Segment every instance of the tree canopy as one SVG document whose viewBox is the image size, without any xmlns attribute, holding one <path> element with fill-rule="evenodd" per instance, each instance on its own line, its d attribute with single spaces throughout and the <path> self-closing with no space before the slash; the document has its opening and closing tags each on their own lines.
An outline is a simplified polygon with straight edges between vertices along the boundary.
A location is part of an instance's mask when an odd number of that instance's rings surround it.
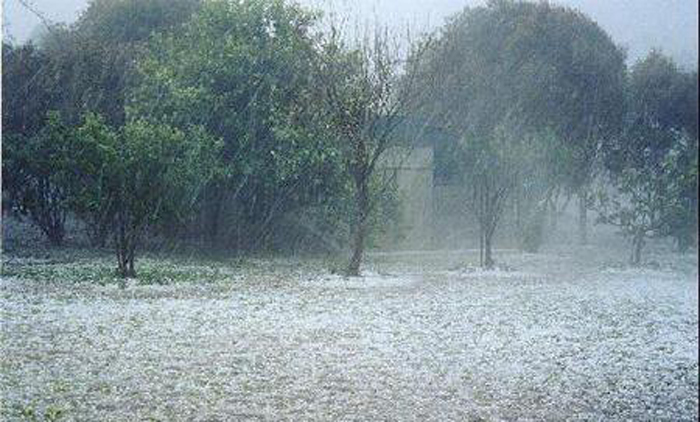
<svg viewBox="0 0 700 422">
<path fill-rule="evenodd" d="M 457 15 L 439 32 L 431 63 L 425 72 L 436 87 L 430 91 L 437 93 L 435 104 L 442 112 L 444 124 L 457 131 L 473 137 L 487 136 L 505 119 L 518 119 L 524 128 L 550 128 L 563 141 L 575 159 L 563 169 L 562 180 L 574 187 L 586 182 L 596 147 L 602 138 L 612 136 L 619 131 L 624 111 L 624 80 L 625 74 L 624 53 L 597 24 L 579 12 L 552 4 L 503 1 L 490 1 L 487 6 L 468 9 Z"/>
<path fill-rule="evenodd" d="M 132 115 L 160 119 L 176 126 L 198 124 L 225 141 L 221 158 L 226 170 L 224 176 L 212 186 L 207 211 L 210 228 L 204 228 L 226 244 L 244 247 L 255 246 L 259 239 L 264 239 L 276 217 L 310 203 L 317 203 L 333 195 L 337 182 L 333 139 L 324 135 L 324 119 L 318 108 L 313 77 L 315 47 L 311 29 L 315 16 L 303 9 L 278 0 L 270 1 L 255 0 L 246 2 L 214 1 L 206 2 L 191 20 L 176 33 L 157 35 L 149 45 L 148 53 L 139 65 L 139 75 L 130 107 Z M 238 217 L 235 226 L 224 227 L 221 222 L 233 213 Z"/>
</svg>

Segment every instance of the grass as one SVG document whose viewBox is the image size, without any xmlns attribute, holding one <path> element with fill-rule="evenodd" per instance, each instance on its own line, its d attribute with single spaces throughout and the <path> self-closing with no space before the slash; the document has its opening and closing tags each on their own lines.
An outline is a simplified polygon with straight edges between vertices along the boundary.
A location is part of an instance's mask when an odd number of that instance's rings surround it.
<svg viewBox="0 0 700 422">
<path fill-rule="evenodd" d="M 35 282 L 94 283 L 99 285 L 118 284 L 122 281 L 116 271 L 116 259 L 111 251 L 65 247 L 49 249 L 21 249 L 3 253 L 2 262 L 2 276 Z M 137 276 L 135 282 L 142 285 L 158 285 L 201 282 L 220 282 L 229 278 L 244 265 L 244 261 L 238 258 L 225 259 L 218 257 L 188 254 L 165 255 L 160 253 L 150 252 L 138 257 L 136 264 Z"/>
<path fill-rule="evenodd" d="M 257 275 L 271 276 L 302 271 L 313 273 L 341 274 L 345 267 L 345 257 L 318 257 L 302 256 L 294 258 L 271 255 L 256 255 L 240 256 L 234 252 L 220 251 L 200 251 L 181 249 L 182 250 L 145 251 L 136 257 L 136 277 L 127 284 L 147 285 L 209 284 L 237 282 L 244 274 L 248 278 Z M 5 278 L 11 278 L 33 283 L 70 284 L 83 283 L 103 286 L 122 284 L 123 280 L 118 274 L 116 258 L 113 250 L 71 246 L 57 247 L 29 247 L 24 246 L 2 251 L 0 275 Z"/>
</svg>

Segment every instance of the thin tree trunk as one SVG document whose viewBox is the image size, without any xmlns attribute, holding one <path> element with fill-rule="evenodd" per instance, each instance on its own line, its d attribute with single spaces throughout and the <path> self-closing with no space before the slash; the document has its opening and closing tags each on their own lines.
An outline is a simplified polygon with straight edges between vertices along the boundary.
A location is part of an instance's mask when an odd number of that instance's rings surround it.
<svg viewBox="0 0 700 422">
<path fill-rule="evenodd" d="M 206 236 L 210 246 L 214 247 L 218 246 L 220 221 L 222 217 L 223 199 L 221 194 L 217 194 L 210 204 L 206 204 L 212 209 L 206 210 L 211 212 L 207 221 L 204 222 L 209 224 L 208 225 L 205 230 Z M 206 212 L 202 213 L 206 216 Z"/>
<path fill-rule="evenodd" d="M 355 227 L 353 250 L 352 256 L 348 266 L 347 273 L 348 276 L 359 276 L 367 232 L 367 223 L 369 211 L 369 200 L 366 180 L 360 177 L 356 179 L 356 199 L 358 207 L 358 218 Z"/>
<path fill-rule="evenodd" d="M 644 232 L 638 231 L 634 236 L 632 242 L 632 251 L 630 261 L 633 266 L 638 266 L 641 262 L 641 256 L 643 248 L 645 243 L 644 238 Z"/>
<path fill-rule="evenodd" d="M 515 191 L 515 226 L 520 242 L 521 249 L 523 242 L 523 215 L 522 217 L 523 212 L 522 207 L 523 207 L 522 200 L 522 187 L 517 183 Z"/>
<path fill-rule="evenodd" d="M 132 238 L 129 247 L 128 264 L 128 268 L 127 277 L 134 278 L 136 277 L 135 266 L 135 255 L 136 243 L 136 239 Z"/>
<path fill-rule="evenodd" d="M 364 251 L 364 246 L 367 228 L 366 221 L 360 221 L 356 226 L 354 239 L 353 252 L 347 271 L 347 276 L 360 276 L 360 271 L 361 263 Z"/>
<path fill-rule="evenodd" d="M 128 232 L 128 223 L 123 215 L 118 217 L 115 244 L 118 262 L 118 273 L 122 280 L 120 287 L 125 288 L 125 278 L 132 278 L 136 276 L 135 267 L 135 251 L 139 234 L 136 228 L 132 228 L 132 232 Z"/>
<path fill-rule="evenodd" d="M 492 246 L 493 230 L 487 230 L 485 234 L 484 241 L 484 258 L 483 267 L 487 269 L 492 269 L 494 266 L 494 261 L 492 255 Z"/>
<path fill-rule="evenodd" d="M 579 217 L 578 224 L 579 238 L 579 242 L 581 245 L 585 245 L 588 243 L 587 222 L 587 208 L 586 193 L 582 191 L 579 195 Z"/>
<path fill-rule="evenodd" d="M 485 244 L 484 240 L 485 232 L 484 228 L 485 218 L 485 203 L 483 193 L 483 185 L 479 184 L 477 188 L 478 189 L 476 197 L 477 203 L 477 213 L 479 229 L 479 266 L 484 268 L 484 248 Z"/>
<path fill-rule="evenodd" d="M 547 210 L 550 216 L 550 236 L 552 237 L 556 235 L 558 224 L 558 217 L 557 200 L 549 198 L 548 201 L 548 205 Z"/>
<path fill-rule="evenodd" d="M 51 245 L 56 246 L 60 246 L 63 244 L 64 236 L 64 231 L 62 227 L 56 225 L 49 228 L 46 232 L 49 241 Z"/>
<path fill-rule="evenodd" d="M 479 266 L 482 267 L 484 266 L 484 233 L 483 226 L 480 221 L 479 228 Z"/>
<path fill-rule="evenodd" d="M 120 215 L 118 216 L 117 225 L 117 229 L 115 241 L 115 248 L 117 256 L 118 266 L 118 273 L 122 278 L 126 278 L 127 270 L 126 247 L 125 229 L 124 224 L 123 217 L 120 212 Z M 123 282 L 121 287 L 124 287 Z"/>
</svg>

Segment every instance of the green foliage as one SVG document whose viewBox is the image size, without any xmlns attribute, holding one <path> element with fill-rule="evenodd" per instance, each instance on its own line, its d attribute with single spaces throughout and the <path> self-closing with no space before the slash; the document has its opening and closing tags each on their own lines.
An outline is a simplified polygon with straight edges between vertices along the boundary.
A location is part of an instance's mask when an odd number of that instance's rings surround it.
<svg viewBox="0 0 700 422">
<path fill-rule="evenodd" d="M 4 193 L 14 211 L 21 215 L 26 215 L 47 237 L 54 244 L 60 244 L 65 234 L 65 222 L 69 207 L 69 186 L 73 171 L 72 160 L 71 129 L 64 125 L 56 113 L 50 113 L 46 125 L 33 136 L 27 137 L 20 134 L 11 134 L 5 137 L 3 144 L 3 171 Z"/>
<path fill-rule="evenodd" d="M 643 160 L 650 159 L 658 163 L 674 145 L 677 132 L 684 132 L 692 139 L 697 139 L 698 106 L 697 101 L 697 73 L 680 71 L 671 59 L 656 51 L 652 51 L 649 55 L 634 65 L 629 75 L 627 87 L 627 96 L 628 110 L 625 120 L 625 132 L 607 144 L 604 151 L 606 168 L 613 172 L 619 172 L 628 167 L 638 167 L 644 165 Z M 639 154 L 646 150 L 648 155 Z"/>
<path fill-rule="evenodd" d="M 87 115 L 83 124 L 77 130 L 77 141 L 81 148 L 76 158 L 78 171 L 85 176 L 77 179 L 75 185 L 74 207 L 80 215 L 94 221 L 113 225 L 119 265 L 122 275 L 134 275 L 135 252 L 146 230 L 154 228 L 175 227 L 190 215 L 204 185 L 216 170 L 215 159 L 220 144 L 200 127 L 192 127 L 187 132 L 162 124 L 151 123 L 143 120 L 130 122 L 118 131 L 111 129 L 97 116 Z"/>
<path fill-rule="evenodd" d="M 687 130 L 691 136 L 697 137 L 697 116 L 698 108 L 697 72 L 682 72 L 671 59 L 658 51 L 652 51 L 632 67 L 629 77 L 629 94 L 630 110 L 636 123 L 654 124 L 663 129 Z"/>
<path fill-rule="evenodd" d="M 210 186 L 201 213 L 210 226 L 201 228 L 214 240 L 223 238 L 226 244 L 238 247 L 259 247 L 266 242 L 274 225 L 285 213 L 324 203 L 332 198 L 338 183 L 338 156 L 332 141 L 324 132 L 325 120 L 317 111 L 312 68 L 314 49 L 310 28 L 315 17 L 301 8 L 276 0 L 261 0 L 238 2 L 217 0 L 204 3 L 193 19 L 175 34 L 162 34 L 153 38 L 138 70 L 139 74 L 129 111 L 134 116 L 155 117 L 179 128 L 197 123 L 225 141 L 220 158 L 225 170 Z M 234 215 L 236 222 L 229 225 L 225 218 Z"/>
<path fill-rule="evenodd" d="M 51 107 L 51 97 L 45 73 L 48 57 L 34 45 L 30 44 L 19 46 L 2 43 L 2 126 L 3 134 L 9 134 L 27 136 L 32 136 L 41 129 L 45 122 L 47 114 Z"/>
<path fill-rule="evenodd" d="M 127 47 L 117 48 L 103 43 L 69 27 L 54 27 L 42 44 L 42 51 L 47 55 L 47 63 L 43 73 L 54 104 L 54 108 L 58 110 L 65 121 L 71 125 L 79 124 L 83 114 L 87 112 L 97 112 L 105 116 L 111 124 L 118 125 L 124 123 L 124 90 L 126 82 L 126 68 L 131 58 L 131 49 Z"/>
<path fill-rule="evenodd" d="M 134 64 L 144 44 L 153 33 L 170 30 L 188 19 L 199 2 L 195 0 L 93 0 L 77 22 L 70 26 L 55 25 L 42 39 L 40 43 L 42 53 L 46 56 L 46 64 L 42 72 L 41 81 L 47 86 L 52 102 L 52 108 L 60 110 L 65 121 L 72 125 L 78 125 L 86 112 L 100 113 L 112 126 L 122 125 L 126 121 L 124 106 L 133 72 Z"/>
<path fill-rule="evenodd" d="M 544 3 L 499 1 L 489 2 L 487 6 L 468 9 L 454 17 L 442 31 L 433 46 L 429 65 L 421 70 L 438 114 L 446 126 L 473 139 L 487 137 L 505 120 L 514 119 L 527 130 L 552 130 L 570 152 L 571 162 L 559 168 L 558 182 L 575 189 L 588 181 L 598 142 L 618 132 L 623 113 L 624 55 L 598 25 L 580 13 L 573 10 Z"/>
<path fill-rule="evenodd" d="M 66 284 L 81 283 L 104 285 L 115 285 L 123 282 L 122 276 L 114 269 L 112 258 L 103 254 L 87 253 L 79 250 L 53 250 L 54 259 L 12 258 L 3 263 L 2 276 L 42 283 L 48 283 L 57 282 Z M 180 283 L 192 283 L 201 282 L 212 283 L 230 280 L 233 268 L 231 263 L 200 259 L 184 258 L 180 256 L 168 258 L 158 255 L 147 255 L 140 260 L 139 269 L 138 284 L 145 285 L 168 285 Z"/>
<path fill-rule="evenodd" d="M 604 149 L 605 166 L 623 198 L 616 203 L 611 199 L 613 211 L 604 215 L 604 221 L 622 226 L 624 234 L 642 239 L 647 236 L 674 236 L 680 250 L 685 250 L 692 244 L 697 232 L 697 155 L 698 147 L 697 124 L 698 119 L 697 96 L 697 72 L 686 72 L 679 70 L 672 60 L 654 50 L 632 67 L 628 82 L 628 111 L 625 121 L 625 131 Z M 626 197 L 636 198 L 625 202 Z"/>
<path fill-rule="evenodd" d="M 667 164 L 670 168 L 670 177 L 677 186 L 672 187 L 678 190 L 678 206 L 671 211 L 667 219 L 668 234 L 675 239 L 679 252 L 686 252 L 694 243 L 697 248 L 698 219 L 698 138 L 687 137 L 672 150 L 671 154 L 672 160 L 671 164 Z"/>
<path fill-rule="evenodd" d="M 634 265 L 640 263 L 642 249 L 646 238 L 672 235 L 678 229 L 679 216 L 687 217 L 688 206 L 685 196 L 688 186 L 695 186 L 697 182 L 697 156 L 690 155 L 689 140 L 684 134 L 676 133 L 673 147 L 659 160 L 652 159 L 652 151 L 648 149 L 643 151 L 640 165 L 625 168 L 621 172 L 612 174 L 612 184 L 614 188 L 614 195 L 610 195 L 605 187 L 598 190 L 596 201 L 596 207 L 599 212 L 599 222 L 619 227 L 623 235 L 631 238 L 633 250 L 631 260 Z"/>
<path fill-rule="evenodd" d="M 183 23 L 196 11 L 202 0 L 91 0 L 87 8 L 81 15 L 76 25 L 76 30 L 102 43 L 117 44 L 130 44 L 144 42 L 154 33 L 166 31 Z"/>
</svg>

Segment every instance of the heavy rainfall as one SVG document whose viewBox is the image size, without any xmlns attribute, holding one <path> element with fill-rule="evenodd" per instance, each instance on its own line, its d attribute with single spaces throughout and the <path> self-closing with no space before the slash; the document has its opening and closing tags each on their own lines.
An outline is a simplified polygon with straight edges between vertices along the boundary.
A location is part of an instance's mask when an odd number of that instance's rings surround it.
<svg viewBox="0 0 700 422">
<path fill-rule="evenodd" d="M 199 420 L 395 420 L 399 421 L 600 420 L 692 421 L 698 419 L 698 7 L 693 1 L 607 2 L 587 0 L 521 1 L 510 0 L 417 2 L 382 0 L 337 1 L 245 0 L 3 0 L 2 61 L 2 261 L 0 291 L 0 420 Z"/>
</svg>

